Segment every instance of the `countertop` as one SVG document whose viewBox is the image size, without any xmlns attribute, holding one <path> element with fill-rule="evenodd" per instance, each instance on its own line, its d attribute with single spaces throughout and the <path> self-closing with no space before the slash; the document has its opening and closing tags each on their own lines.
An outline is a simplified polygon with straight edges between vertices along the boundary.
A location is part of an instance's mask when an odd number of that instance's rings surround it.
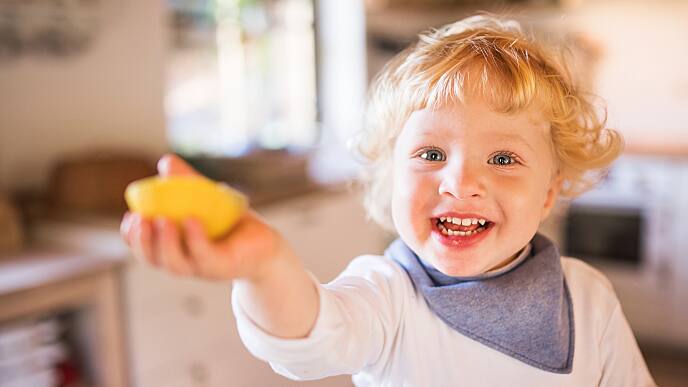
<svg viewBox="0 0 688 387">
<path fill-rule="evenodd" d="M 0 296 L 11 293 L 46 285 L 108 269 L 126 265 L 131 256 L 129 249 L 119 236 L 119 224 L 122 219 L 118 216 L 63 214 L 55 218 L 43 217 L 34 221 L 29 231 L 29 245 L 21 251 L 0 257 Z M 321 187 L 307 193 L 277 200 L 265 201 L 256 205 L 255 209 L 259 212 L 274 206 L 288 206 L 292 200 L 318 197 L 322 195 L 342 194 L 345 190 L 340 186 Z"/>
<path fill-rule="evenodd" d="M 81 252 L 71 249 L 47 246 L 31 247 L 18 253 L 3 257 L 0 261 L 0 296 L 51 284 L 119 266 L 125 263 L 127 256 L 87 252 Z"/>
<path fill-rule="evenodd" d="M 23 250 L 0 257 L 0 296 L 11 293 L 51 284 L 124 265 L 130 255 L 127 247 L 121 239 L 117 230 L 118 221 L 113 217 L 83 224 L 44 220 L 38 221 L 30 231 L 30 242 Z"/>
</svg>

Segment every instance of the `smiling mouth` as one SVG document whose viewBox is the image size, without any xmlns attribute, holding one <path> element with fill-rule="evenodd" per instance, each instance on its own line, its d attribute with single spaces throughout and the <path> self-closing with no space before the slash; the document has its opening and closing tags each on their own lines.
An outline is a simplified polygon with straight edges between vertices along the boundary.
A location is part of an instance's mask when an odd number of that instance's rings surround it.
<svg viewBox="0 0 688 387">
<path fill-rule="evenodd" d="M 432 219 L 440 233 L 449 236 L 457 236 L 466 237 L 481 233 L 490 228 L 494 225 L 494 223 L 482 218 L 465 218 L 442 217 Z"/>
</svg>

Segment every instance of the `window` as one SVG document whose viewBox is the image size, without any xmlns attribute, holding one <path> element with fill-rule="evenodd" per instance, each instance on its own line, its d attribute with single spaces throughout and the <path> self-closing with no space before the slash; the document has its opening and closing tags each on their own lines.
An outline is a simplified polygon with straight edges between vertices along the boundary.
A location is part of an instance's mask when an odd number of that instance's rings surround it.
<svg viewBox="0 0 688 387">
<path fill-rule="evenodd" d="M 313 146 L 318 138 L 314 6 L 312 0 L 168 0 L 171 25 L 171 47 L 169 55 L 166 106 L 168 134 L 172 148 L 183 155 L 240 156 L 256 149 L 276 149 Z"/>
</svg>

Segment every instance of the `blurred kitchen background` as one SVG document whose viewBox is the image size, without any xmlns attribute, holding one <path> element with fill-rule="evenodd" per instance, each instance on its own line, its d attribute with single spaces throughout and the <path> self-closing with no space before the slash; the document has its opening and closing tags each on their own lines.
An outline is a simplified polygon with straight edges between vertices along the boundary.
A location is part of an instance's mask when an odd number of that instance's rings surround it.
<svg viewBox="0 0 688 387">
<path fill-rule="evenodd" d="M 387 60 L 413 40 L 419 32 L 483 10 L 510 14 L 539 36 L 564 50 L 581 83 L 608 101 L 610 126 L 619 129 L 626 138 L 626 150 L 599 188 L 570 203 L 562 202 L 542 231 L 558 241 L 564 253 L 582 258 L 603 271 L 612 281 L 651 370 L 661 386 L 688 386 L 688 257 L 688 136 L 688 2 L 677 0 L 367 0 L 0 0 L 0 386 L 21 386 L 290 386 L 298 384 L 276 375 L 241 346 L 230 311 L 230 285 L 175 278 L 132 260 L 117 233 L 124 206 L 122 192 L 129 181 L 155 173 L 155 161 L 165 152 L 177 152 L 210 177 L 230 183 L 248 194 L 254 207 L 284 233 L 321 281 L 330 281 L 356 254 L 381 252 L 392 237 L 365 219 L 357 185 L 352 183 L 359 164 L 346 150 L 346 141 L 360 129 L 368 82 Z M 349 376 L 304 383 L 313 386 L 351 386 Z"/>
</svg>

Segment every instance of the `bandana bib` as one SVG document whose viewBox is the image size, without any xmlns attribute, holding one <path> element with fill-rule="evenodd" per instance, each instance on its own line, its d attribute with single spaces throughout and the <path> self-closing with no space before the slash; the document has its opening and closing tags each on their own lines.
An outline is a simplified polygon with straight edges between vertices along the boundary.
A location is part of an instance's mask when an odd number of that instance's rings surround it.
<svg viewBox="0 0 688 387">
<path fill-rule="evenodd" d="M 432 311 L 449 326 L 460 333 L 489 347 L 530 365 L 546 371 L 565 374 L 571 372 L 574 350 L 574 331 L 572 303 L 561 265 L 559 252 L 552 242 L 541 234 L 537 234 L 516 259 L 503 268 L 474 277 L 457 277 L 447 276 L 423 261 L 400 239 L 395 240 L 386 250 L 385 255 L 397 262 L 405 269 L 417 290 L 422 294 Z"/>
</svg>

